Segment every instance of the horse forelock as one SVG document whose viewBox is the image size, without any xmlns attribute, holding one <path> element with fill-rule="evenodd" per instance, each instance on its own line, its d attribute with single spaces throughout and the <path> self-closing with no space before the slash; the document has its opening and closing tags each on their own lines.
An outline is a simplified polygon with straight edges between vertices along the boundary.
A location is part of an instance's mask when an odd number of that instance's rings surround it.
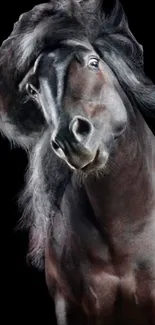
<svg viewBox="0 0 155 325">
<path fill-rule="evenodd" d="M 71 39 L 73 38 L 78 40 L 80 39 L 87 38 L 92 45 L 102 31 L 103 34 L 109 33 L 111 36 L 121 25 L 121 28 L 126 29 L 125 16 L 124 12 L 120 11 L 121 4 L 120 6 L 116 0 L 116 4 L 110 14 L 105 12 L 101 5 L 108 1 L 69 1 L 52 1 L 47 4 L 36 6 L 30 11 L 22 15 L 19 20 L 15 25 L 14 29 L 7 41 L 4 42 L 3 46 L 11 47 L 12 53 L 12 60 L 14 60 L 15 69 L 20 73 L 23 73 L 35 60 L 41 51 L 48 47 L 54 47 L 59 45 L 59 42 Z M 73 8 L 72 13 L 70 8 Z"/>
</svg>

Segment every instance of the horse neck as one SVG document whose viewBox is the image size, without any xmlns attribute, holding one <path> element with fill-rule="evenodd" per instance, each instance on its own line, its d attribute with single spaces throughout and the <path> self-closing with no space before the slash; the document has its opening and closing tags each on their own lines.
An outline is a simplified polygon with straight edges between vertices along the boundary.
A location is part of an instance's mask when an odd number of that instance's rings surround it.
<svg viewBox="0 0 155 325">
<path fill-rule="evenodd" d="M 153 215 L 153 207 L 155 210 L 155 138 L 142 117 L 138 111 L 134 120 L 130 122 L 123 136 L 117 142 L 114 154 L 109 160 L 109 171 L 102 177 L 97 178 L 89 177 L 85 180 L 85 186 L 88 197 L 96 217 L 101 224 L 109 223 L 110 220 L 122 220 L 125 222 L 137 225 Z"/>
</svg>

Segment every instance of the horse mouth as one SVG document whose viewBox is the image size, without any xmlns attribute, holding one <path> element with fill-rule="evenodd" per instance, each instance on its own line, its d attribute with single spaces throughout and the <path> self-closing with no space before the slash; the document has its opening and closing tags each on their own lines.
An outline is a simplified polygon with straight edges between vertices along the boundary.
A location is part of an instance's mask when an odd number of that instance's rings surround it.
<svg viewBox="0 0 155 325">
<path fill-rule="evenodd" d="M 82 166 L 81 171 L 86 172 L 88 171 L 96 165 L 99 155 L 99 151 L 98 149 L 93 159 L 83 167 Z"/>
<path fill-rule="evenodd" d="M 108 154 L 105 150 L 103 153 L 100 149 L 97 149 L 94 155 L 86 158 L 86 157 L 78 155 L 69 157 L 66 159 L 64 159 L 68 165 L 71 169 L 78 172 L 79 171 L 86 174 L 90 173 L 94 171 L 97 171 L 103 168 L 104 168 L 105 165 L 108 159 Z"/>
<path fill-rule="evenodd" d="M 100 170 L 105 167 L 106 163 L 108 159 L 108 154 L 105 150 L 105 152 L 102 152 L 98 149 L 95 154 L 93 158 L 87 163 L 82 166 L 81 167 L 68 161 L 66 161 L 68 165 L 69 165 L 71 169 L 82 172 L 83 173 L 88 174 L 92 172 Z"/>
<path fill-rule="evenodd" d="M 103 168 L 105 165 L 107 161 L 108 157 L 107 153 L 105 152 L 101 154 L 100 150 L 98 149 L 95 156 L 93 160 L 87 164 L 80 170 L 84 173 L 89 173 Z"/>
</svg>

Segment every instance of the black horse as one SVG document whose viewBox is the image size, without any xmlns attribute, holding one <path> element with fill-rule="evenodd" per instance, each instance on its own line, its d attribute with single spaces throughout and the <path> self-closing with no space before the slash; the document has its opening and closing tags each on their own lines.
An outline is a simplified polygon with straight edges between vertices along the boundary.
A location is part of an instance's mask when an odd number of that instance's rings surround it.
<svg viewBox="0 0 155 325">
<path fill-rule="evenodd" d="M 155 325 L 155 139 L 148 122 L 154 123 L 155 113 L 155 87 L 144 73 L 142 47 L 130 32 L 125 14 L 119 1 L 72 0 L 54 1 L 37 6 L 27 13 L 23 14 L 15 25 L 12 34 L 0 47 L 0 127 L 5 136 L 11 141 L 27 149 L 30 163 L 26 181 L 26 186 L 19 201 L 25 211 L 22 220 L 22 226 L 28 227 L 30 234 L 30 249 L 29 256 L 36 267 L 44 268 L 48 288 L 54 301 L 58 325 Z"/>
</svg>

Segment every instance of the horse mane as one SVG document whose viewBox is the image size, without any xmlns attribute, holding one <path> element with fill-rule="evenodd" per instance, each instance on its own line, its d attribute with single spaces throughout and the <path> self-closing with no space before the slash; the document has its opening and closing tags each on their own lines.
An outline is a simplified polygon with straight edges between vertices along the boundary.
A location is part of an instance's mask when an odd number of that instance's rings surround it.
<svg viewBox="0 0 155 325">
<path fill-rule="evenodd" d="M 127 19 L 121 4 L 116 0 L 66 0 L 58 1 L 54 0 L 47 3 L 36 6 L 31 10 L 21 15 L 12 32 L 8 39 L 3 42 L 0 49 L 0 58 L 2 89 L 9 91 L 18 97 L 18 85 L 33 65 L 36 59 L 41 52 L 47 49 L 53 49 L 61 45 L 62 42 L 71 39 L 84 42 L 89 41 L 94 48 L 111 68 L 131 102 L 140 110 L 147 122 L 154 124 L 155 118 L 155 87 L 151 81 L 144 73 L 143 56 L 143 49 L 132 34 L 129 28 Z M 66 186 L 71 177 L 71 173 L 66 165 L 59 161 L 48 149 L 48 132 L 44 132 L 30 153 L 30 164 L 27 176 L 26 187 L 21 195 L 19 203 L 26 207 L 21 222 L 25 226 L 30 230 L 30 256 L 36 266 L 40 266 L 44 253 L 44 248 L 52 232 L 52 223 Z"/>
<path fill-rule="evenodd" d="M 51 153 L 50 142 L 50 134 L 47 130 L 34 147 L 29 156 L 29 167 L 25 176 L 26 185 L 19 195 L 18 205 L 21 210 L 21 217 L 17 226 L 17 230 L 25 230 L 29 232 L 29 251 L 27 255 L 27 260 L 36 267 L 40 269 L 44 268 L 44 251 L 47 243 L 52 234 L 52 230 L 55 214 L 60 211 L 60 203 L 66 187 L 71 178 L 72 173 L 66 164 L 55 155 Z"/>
</svg>

